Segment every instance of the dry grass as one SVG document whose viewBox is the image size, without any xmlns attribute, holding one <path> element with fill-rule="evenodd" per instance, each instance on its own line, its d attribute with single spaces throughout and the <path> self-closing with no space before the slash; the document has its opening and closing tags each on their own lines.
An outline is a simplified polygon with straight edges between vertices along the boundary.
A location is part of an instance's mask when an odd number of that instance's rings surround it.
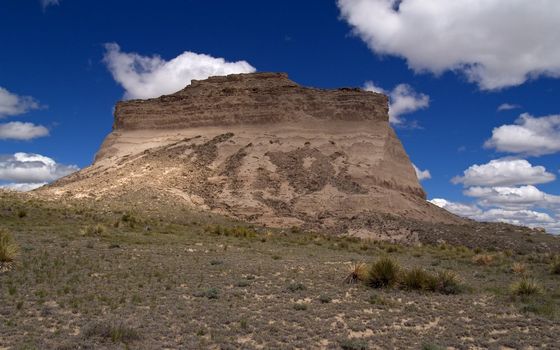
<svg viewBox="0 0 560 350">
<path fill-rule="evenodd" d="M 97 225 L 89 225 L 82 229 L 81 233 L 82 235 L 91 237 L 94 236 L 102 236 L 106 231 L 106 229 L 104 225 L 100 224 L 95 224 Z"/>
<path fill-rule="evenodd" d="M 344 279 L 344 282 L 348 284 L 354 284 L 367 279 L 368 271 L 366 264 L 365 264 L 361 262 L 357 262 L 352 265 L 348 274 Z"/>
<path fill-rule="evenodd" d="M 494 260 L 494 256 L 489 254 L 477 254 L 472 258 L 472 262 L 476 264 L 481 265 L 487 266 L 492 264 Z"/>
<path fill-rule="evenodd" d="M 5 263 L 13 262 L 19 254 L 19 247 L 14 241 L 11 233 L 3 229 L 0 229 L 0 263 Z"/>
<path fill-rule="evenodd" d="M 522 275 L 526 273 L 527 269 L 526 265 L 522 263 L 518 262 L 514 262 L 512 265 L 511 270 L 513 273 Z"/>
<path fill-rule="evenodd" d="M 533 279 L 526 278 L 522 278 L 522 279 L 514 283 L 511 287 L 511 291 L 513 295 L 522 296 L 528 296 L 538 294 L 542 294 L 543 290 L 540 284 Z"/>
</svg>

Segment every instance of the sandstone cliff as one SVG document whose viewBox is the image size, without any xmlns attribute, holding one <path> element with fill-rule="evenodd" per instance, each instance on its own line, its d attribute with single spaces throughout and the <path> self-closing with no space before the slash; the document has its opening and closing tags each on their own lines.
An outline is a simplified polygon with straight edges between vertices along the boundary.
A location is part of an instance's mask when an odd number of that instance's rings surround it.
<svg viewBox="0 0 560 350">
<path fill-rule="evenodd" d="M 387 228 L 380 218 L 385 215 L 429 222 L 460 223 L 464 221 L 424 201 L 425 194 L 417 179 L 409 158 L 388 121 L 387 96 L 357 89 L 326 90 L 302 87 L 287 78 L 287 74 L 269 73 L 257 73 L 214 77 L 193 83 L 175 94 L 152 99 L 119 102 L 116 107 L 113 131 L 105 140 L 92 166 L 59 181 L 44 190 L 56 195 L 64 194 L 76 197 L 115 198 L 126 196 L 129 192 L 160 193 L 179 203 L 266 225 L 283 227 L 298 226 L 369 237 L 413 239 L 413 229 L 402 230 L 396 225 Z"/>
</svg>

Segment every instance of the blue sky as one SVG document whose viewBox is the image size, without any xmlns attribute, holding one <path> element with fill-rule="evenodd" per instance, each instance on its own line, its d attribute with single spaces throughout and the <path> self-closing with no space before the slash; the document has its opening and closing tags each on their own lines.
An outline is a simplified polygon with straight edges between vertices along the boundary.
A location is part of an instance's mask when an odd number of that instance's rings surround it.
<svg viewBox="0 0 560 350">
<path fill-rule="evenodd" d="M 217 72 L 250 66 L 259 71 L 282 71 L 302 85 L 330 88 L 349 86 L 383 91 L 391 96 L 393 124 L 414 164 L 432 176 L 421 181 L 430 199 L 439 198 L 435 203 L 457 213 L 482 220 L 502 220 L 546 228 L 552 232 L 560 232 L 560 156 L 560 47 L 560 1 L 544 0 L 536 10 L 531 1 L 488 0 L 457 0 L 454 7 L 444 0 L 194 1 L 176 0 L 157 1 L 30 0 L 2 0 L 0 6 L 0 185 L 26 189 L 89 165 L 102 140 L 111 131 L 113 104 L 124 97 L 136 97 L 139 91 L 167 92 L 175 86 L 160 86 L 156 76 L 175 73 L 166 63 L 174 59 L 184 68 L 194 60 L 199 66 L 198 70 L 175 74 L 183 86 L 209 66 Z M 223 65 L 199 53 L 226 60 Z M 152 64 L 140 71 L 140 62 Z M 186 51 L 197 55 L 184 57 Z"/>
</svg>

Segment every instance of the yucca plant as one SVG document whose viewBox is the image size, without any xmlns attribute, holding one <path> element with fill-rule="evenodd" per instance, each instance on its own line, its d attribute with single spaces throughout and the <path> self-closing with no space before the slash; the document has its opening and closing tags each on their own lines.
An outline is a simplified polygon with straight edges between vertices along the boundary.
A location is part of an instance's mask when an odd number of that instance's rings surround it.
<svg viewBox="0 0 560 350">
<path fill-rule="evenodd" d="M 345 277 L 344 282 L 348 284 L 354 284 L 359 282 L 360 281 L 364 281 L 367 277 L 367 267 L 364 263 L 360 262 L 358 262 L 353 264 L 350 268 L 350 270 L 347 276 Z"/>
<path fill-rule="evenodd" d="M 11 233 L 4 229 L 0 229 L 0 263 L 6 263 L 13 262 L 16 258 L 19 253 L 19 249 L 17 245 L 14 241 Z"/>
</svg>

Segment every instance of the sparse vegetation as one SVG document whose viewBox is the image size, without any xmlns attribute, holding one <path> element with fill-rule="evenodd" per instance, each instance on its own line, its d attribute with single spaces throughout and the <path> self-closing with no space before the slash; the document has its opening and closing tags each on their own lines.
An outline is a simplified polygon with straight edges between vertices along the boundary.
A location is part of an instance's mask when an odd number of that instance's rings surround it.
<svg viewBox="0 0 560 350">
<path fill-rule="evenodd" d="M 353 263 L 348 274 L 344 279 L 344 282 L 348 284 L 353 284 L 357 283 L 361 281 L 365 281 L 367 277 L 368 272 L 366 264 L 365 264 L 361 262 L 356 262 L 358 263 Z"/>
<path fill-rule="evenodd" d="M 474 256 L 473 256 L 472 260 L 475 264 L 487 266 L 492 264 L 494 260 L 494 256 L 490 254 L 478 254 Z"/>
<path fill-rule="evenodd" d="M 434 277 L 422 268 L 417 267 L 412 269 L 408 271 L 403 272 L 401 281 L 402 285 L 405 289 L 412 290 L 426 290 L 431 288 L 431 286 L 435 285 Z"/>
<path fill-rule="evenodd" d="M 106 231 L 106 230 L 105 226 L 101 224 L 96 224 L 94 225 L 89 225 L 82 229 L 82 235 L 89 237 L 100 236 L 104 235 Z"/>
<path fill-rule="evenodd" d="M 528 296 L 542 293 L 542 286 L 533 279 L 527 278 L 523 278 L 511 285 L 511 290 L 512 294 L 518 296 Z"/>
<path fill-rule="evenodd" d="M 551 263 L 550 269 L 552 274 L 556 274 L 556 275 L 560 274 L 560 256 L 556 256 Z"/>
<path fill-rule="evenodd" d="M 139 333 L 133 328 L 121 322 L 115 322 L 110 324 L 102 323 L 96 323 L 87 328 L 84 334 L 87 337 L 99 337 L 105 340 L 109 340 L 115 343 L 121 343 L 128 344 L 132 342 L 140 339 Z"/>
<path fill-rule="evenodd" d="M 389 344 L 396 348 L 422 348 L 423 342 L 458 348 L 467 347 L 490 348 L 513 341 L 521 347 L 547 345 L 557 335 L 560 305 L 560 279 L 550 274 L 555 259 L 550 254 L 534 252 L 528 254 L 480 251 L 495 256 L 491 265 L 479 265 L 471 261 L 475 253 L 470 249 L 449 244 L 406 246 L 384 242 L 364 241 L 301 231 L 297 236 L 288 231 L 254 228 L 256 236 L 223 234 L 241 223 L 179 211 L 161 219 L 131 208 L 144 221 L 131 227 L 121 220 L 122 208 L 99 211 L 100 206 L 61 207 L 58 203 L 24 205 L 0 200 L 0 226 L 17 238 L 25 257 L 13 272 L 0 273 L 0 319 L 0 338 L 9 348 L 114 348 L 157 347 L 220 348 L 299 348 L 328 347 L 353 349 L 368 348 L 376 344 Z M 389 255 L 398 271 L 392 288 L 372 289 L 369 283 L 370 268 L 383 256 Z M 520 281 L 525 275 L 538 282 L 541 292 L 533 294 L 515 293 L 509 290 L 513 278 Z M 421 338 L 409 337 L 412 327 L 428 325 L 437 318 L 446 326 L 445 335 L 432 328 L 423 329 Z M 94 227 L 98 224 L 106 225 L 105 233 L 88 237 L 76 235 L 76 228 Z M 463 310 L 462 316 L 471 320 L 468 328 L 458 326 L 456 309 Z M 25 208 L 29 214 L 24 220 L 19 219 L 12 208 Z M 518 327 L 533 331 L 520 335 L 510 331 L 512 322 Z M 387 333 L 375 332 L 389 324 L 403 325 Z M 349 275 L 358 283 L 349 288 L 342 280 Z M 209 225 L 221 227 L 219 236 L 204 229 Z M 127 336 L 127 328 L 141 337 L 136 342 Z M 513 275 L 514 267 L 521 264 L 526 270 Z M 114 318 L 126 320 L 121 332 Z M 367 261 L 360 268 L 347 261 Z M 445 293 L 451 296 L 437 296 L 426 293 Z M 511 313 L 512 303 L 520 312 Z M 148 235 L 145 228 L 148 224 L 152 228 Z M 469 292 L 456 297 L 464 288 Z M 272 260 L 276 254 L 282 260 Z M 117 219 L 121 225 L 113 227 Z"/>
<path fill-rule="evenodd" d="M 518 262 L 514 262 L 512 265 L 511 270 L 513 273 L 522 275 L 526 273 L 527 269 L 526 265 L 522 263 Z"/>
<path fill-rule="evenodd" d="M 348 339 L 343 339 L 339 341 L 339 344 L 342 350 L 367 350 L 368 348 L 368 344 L 366 341 L 359 339 L 352 338 Z"/>
<path fill-rule="evenodd" d="M 306 290 L 306 288 L 304 284 L 297 282 L 299 283 L 291 283 L 287 286 L 287 290 L 291 292 L 301 291 Z"/>
<path fill-rule="evenodd" d="M 398 263 L 396 263 L 392 258 L 384 257 L 379 259 L 370 266 L 367 277 L 367 283 L 371 286 L 375 288 L 390 287 L 394 285 L 398 282 L 399 276 L 401 269 Z"/>
<path fill-rule="evenodd" d="M 9 263 L 15 260 L 19 253 L 19 247 L 15 242 L 11 233 L 4 229 L 0 229 L 0 263 Z"/>
</svg>

